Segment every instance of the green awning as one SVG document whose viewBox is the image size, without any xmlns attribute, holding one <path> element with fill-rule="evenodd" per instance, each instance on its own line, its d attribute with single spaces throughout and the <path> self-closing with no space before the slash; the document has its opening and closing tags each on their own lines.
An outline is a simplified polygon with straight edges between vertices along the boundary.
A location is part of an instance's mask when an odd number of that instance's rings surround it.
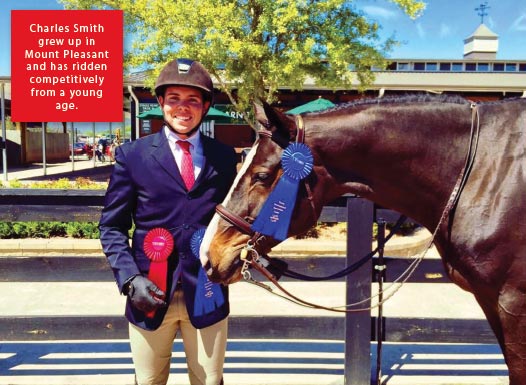
<svg viewBox="0 0 526 385">
<path fill-rule="evenodd" d="M 324 99 L 320 97 L 320 98 L 294 108 L 286 112 L 286 114 L 300 114 L 310 112 L 315 112 L 327 109 L 335 106 L 335 104 L 328 100 Z"/>
</svg>

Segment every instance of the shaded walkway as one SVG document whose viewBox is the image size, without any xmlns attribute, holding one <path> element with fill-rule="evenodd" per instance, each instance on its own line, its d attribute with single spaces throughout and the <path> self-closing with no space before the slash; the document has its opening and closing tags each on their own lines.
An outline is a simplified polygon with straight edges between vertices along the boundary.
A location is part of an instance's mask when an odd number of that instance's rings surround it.
<svg viewBox="0 0 526 385">
<path fill-rule="evenodd" d="M 19 384 L 92 384 L 101 385 L 133 383 L 133 365 L 127 340 L 101 340 L 97 341 L 13 342 L 0 344 L 0 383 Z M 225 368 L 225 383 L 232 385 L 246 384 L 317 385 L 342 384 L 344 367 L 344 341 L 298 340 L 229 340 Z M 507 371 L 498 346 L 477 344 L 401 344 L 385 343 L 383 358 L 383 378 L 385 384 L 505 384 Z M 176 340 L 173 350 L 169 384 L 187 384 L 186 367 L 181 340 Z M 373 343 L 371 357 L 374 368 L 376 347 Z"/>
<path fill-rule="evenodd" d="M 18 180 L 21 181 L 32 181 L 55 180 L 63 178 L 73 181 L 79 177 L 85 177 L 97 182 L 107 182 L 111 174 L 113 168 L 113 164 L 109 162 L 98 162 L 93 167 L 93 161 L 84 159 L 73 162 L 68 162 L 52 164 L 47 163 L 44 176 L 44 169 L 42 164 L 33 164 L 20 167 L 8 167 L 8 181 Z M 4 176 L 0 172 L 0 181 L 4 181 Z"/>
</svg>

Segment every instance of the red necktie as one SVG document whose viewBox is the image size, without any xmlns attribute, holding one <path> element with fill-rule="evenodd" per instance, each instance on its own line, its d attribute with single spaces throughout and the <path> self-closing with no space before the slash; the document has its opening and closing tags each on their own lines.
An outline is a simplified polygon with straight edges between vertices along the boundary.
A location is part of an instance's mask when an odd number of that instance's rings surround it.
<svg viewBox="0 0 526 385">
<path fill-rule="evenodd" d="M 187 189 L 187 191 L 191 189 L 193 185 L 195 180 L 193 164 L 192 157 L 190 151 L 190 142 L 186 141 L 177 141 L 177 143 L 183 151 L 183 155 L 181 165 L 181 174 Z"/>
</svg>

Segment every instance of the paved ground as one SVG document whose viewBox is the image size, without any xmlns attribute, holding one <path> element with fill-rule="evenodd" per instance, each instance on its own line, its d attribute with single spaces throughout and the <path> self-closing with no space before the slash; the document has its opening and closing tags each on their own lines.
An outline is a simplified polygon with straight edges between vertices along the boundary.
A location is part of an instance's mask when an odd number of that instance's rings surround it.
<svg viewBox="0 0 526 385">
<path fill-rule="evenodd" d="M 10 167 L 8 166 L 6 175 L 0 168 L 0 181 L 6 184 L 11 181 L 17 180 L 22 181 L 36 181 L 54 179 L 67 178 L 74 181 L 77 177 L 87 177 L 95 181 L 102 182 L 106 182 L 110 175 L 112 168 L 112 162 L 93 162 L 93 160 L 88 160 L 83 157 L 79 157 L 73 162 L 68 162 L 48 164 L 44 166 L 43 164 L 33 164 L 25 166 Z"/>
<path fill-rule="evenodd" d="M 0 285 L 0 299 L 1 319 L 9 318 L 23 322 L 32 321 L 28 337 L 15 340 L 1 336 L 6 330 L 0 332 L 0 346 L 0 384 L 100 385 L 133 383 L 133 368 L 126 338 L 102 339 L 98 336 L 81 340 L 59 337 L 44 337 L 50 322 L 58 322 L 62 319 L 87 320 L 103 317 L 113 320 L 122 318 L 124 297 L 118 295 L 115 285 L 111 278 L 90 280 L 90 276 L 74 280 L 64 276 L 51 281 L 44 270 L 39 273 L 19 274 L 16 280 L 1 280 Z M 310 339 L 229 339 L 225 369 L 225 383 L 231 385 L 257 384 L 262 385 L 330 385 L 343 384 L 344 370 L 344 340 L 324 340 L 325 331 L 313 327 Z M 383 383 L 388 385 L 489 384 L 506 384 L 506 369 L 498 347 L 493 344 L 384 343 L 382 357 Z M 411 317 L 482 319 L 483 315 L 471 296 L 451 284 L 406 284 L 384 306 L 385 317 Z M 231 316 L 269 317 L 287 315 L 304 317 L 334 317 L 330 312 L 303 308 L 273 296 L 261 288 L 244 283 L 231 285 Z M 314 302 L 330 305 L 342 305 L 345 297 L 345 282 L 306 283 L 302 282 L 283 282 L 288 290 Z M 175 342 L 169 385 L 187 384 L 180 340 Z M 54 259 L 64 260 L 61 256 L 35 257 L 13 257 L 25 262 L 19 266 L 27 266 L 28 260 L 44 258 L 51 267 Z M 376 362 L 376 343 L 371 343 L 372 379 Z M 9 274 L 2 267 L 9 257 L 3 256 L 0 260 L 0 275 Z M 94 257 L 90 255 L 76 255 L 79 267 L 84 259 Z M 67 274 L 82 274 L 82 266 L 79 272 L 68 270 Z M 119 328 L 114 324 L 108 323 L 108 328 Z M 64 335 L 69 335 L 64 326 Z"/>
<path fill-rule="evenodd" d="M 88 338 L 84 340 L 35 338 L 44 332 L 40 327 L 45 320 L 110 318 L 121 319 L 124 297 L 119 296 L 97 241 L 54 239 L 49 240 L 0 240 L 0 321 L 32 321 L 34 335 L 14 341 L 0 331 L 0 384 L 100 385 L 133 383 L 133 371 L 128 344 L 126 338 L 110 339 Z M 292 340 L 258 339 L 230 339 L 225 367 L 225 383 L 229 385 L 329 385 L 344 384 L 344 340 L 323 340 L 324 330 L 315 330 L 311 339 Z M 506 369 L 499 348 L 493 344 L 384 343 L 382 358 L 383 383 L 388 385 L 489 384 L 507 384 Z M 471 319 L 484 319 L 483 315 L 471 295 L 448 283 L 412 284 L 403 285 L 384 306 L 385 317 L 409 317 Z M 333 317 L 331 312 L 298 307 L 259 288 L 242 282 L 231 286 L 232 317 L 265 316 Z M 288 289 L 312 301 L 329 305 L 342 305 L 345 297 L 345 282 L 308 283 L 304 282 L 284 282 Z M 338 257 L 345 253 L 345 243 L 301 242 L 288 241 L 274 250 L 276 254 L 296 258 L 307 252 Z M 71 164 L 48 167 L 45 177 L 40 169 L 14 171 L 8 179 L 31 180 L 53 176 L 72 177 Z M 175 341 L 169 385 L 187 383 L 180 341 Z M 75 173 L 91 173 L 104 180 L 109 174 L 110 166 L 92 168 L 78 161 Z M 68 276 L 58 276 L 49 271 L 54 261 L 78 263 L 79 271 L 68 267 Z M 428 238 L 422 233 L 411 241 L 391 245 L 393 251 L 420 247 Z M 102 263 L 102 271 L 85 272 L 81 267 L 89 258 Z M 374 372 L 376 360 L 376 344 L 372 343 L 372 360 Z M 436 250 L 431 249 L 427 258 L 437 258 Z M 33 264 L 45 267 L 35 270 L 27 268 Z"/>
</svg>

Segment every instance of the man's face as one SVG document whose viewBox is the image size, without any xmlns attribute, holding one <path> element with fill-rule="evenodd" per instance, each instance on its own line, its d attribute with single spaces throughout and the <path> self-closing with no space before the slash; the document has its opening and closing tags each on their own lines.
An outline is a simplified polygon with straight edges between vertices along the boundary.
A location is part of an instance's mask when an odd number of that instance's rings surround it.
<svg viewBox="0 0 526 385">
<path fill-rule="evenodd" d="M 197 89 L 191 87 L 179 86 L 168 86 L 165 91 L 164 97 L 159 97 L 159 101 L 163 114 L 165 120 L 177 134 L 184 139 L 193 133 L 193 129 L 197 126 L 208 109 L 210 103 L 203 101 L 202 93 Z"/>
</svg>

